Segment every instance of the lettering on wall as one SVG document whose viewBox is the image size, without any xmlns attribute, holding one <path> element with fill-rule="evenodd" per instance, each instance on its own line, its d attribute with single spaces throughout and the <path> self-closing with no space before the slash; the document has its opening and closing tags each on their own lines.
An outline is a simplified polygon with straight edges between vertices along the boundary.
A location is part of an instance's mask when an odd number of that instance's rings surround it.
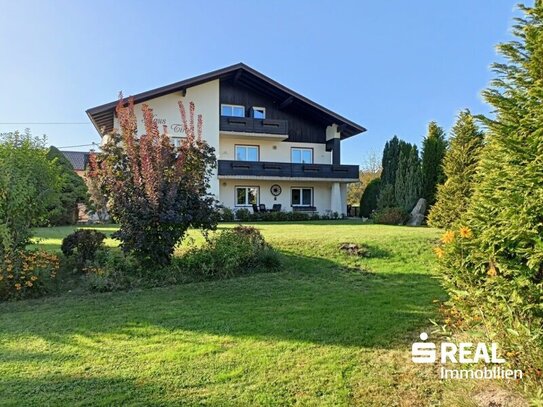
<svg viewBox="0 0 543 407">
<path fill-rule="evenodd" d="M 167 118 L 161 118 L 155 117 L 155 119 L 154 120 L 160 130 L 164 125 L 168 127 L 171 133 L 181 135 L 179 134 L 184 134 L 184 129 L 182 124 L 180 123 L 173 123 L 168 126 L 167 122 Z M 140 121 L 144 126 L 144 120 L 142 119 Z"/>
</svg>

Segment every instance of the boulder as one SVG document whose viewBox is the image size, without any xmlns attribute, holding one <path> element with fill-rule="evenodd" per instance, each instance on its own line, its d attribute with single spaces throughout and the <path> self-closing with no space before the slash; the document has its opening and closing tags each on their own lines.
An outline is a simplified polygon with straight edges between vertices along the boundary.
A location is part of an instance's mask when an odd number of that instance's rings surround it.
<svg viewBox="0 0 543 407">
<path fill-rule="evenodd" d="M 420 198 L 410 214 L 410 217 L 407 223 L 407 225 L 412 226 L 421 226 L 425 219 L 426 206 L 427 206 L 426 200 L 424 198 Z"/>
</svg>

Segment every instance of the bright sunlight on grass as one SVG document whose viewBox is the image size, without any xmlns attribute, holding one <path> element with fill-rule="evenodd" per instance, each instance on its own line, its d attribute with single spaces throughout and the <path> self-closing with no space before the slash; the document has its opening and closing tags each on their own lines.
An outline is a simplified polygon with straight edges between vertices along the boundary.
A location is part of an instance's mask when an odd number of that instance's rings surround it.
<svg viewBox="0 0 543 407">
<path fill-rule="evenodd" d="M 445 298 L 440 285 L 433 273 L 431 247 L 439 233 L 434 229 L 364 225 L 356 221 L 339 221 L 291 224 L 255 224 L 271 244 L 281 251 L 286 266 L 282 272 L 165 288 L 91 295 L 66 294 L 65 296 L 0 304 L 0 404 L 5 405 L 228 405 L 428 405 L 443 400 L 444 389 L 431 368 L 410 364 L 410 344 L 437 314 L 437 306 L 432 300 Z M 59 248 L 62 238 L 73 229 L 68 227 L 38 230 L 41 246 L 54 251 Z M 349 256 L 339 251 L 339 245 L 346 242 L 369 245 L 370 258 Z M 111 233 L 115 227 L 101 227 Z"/>
</svg>

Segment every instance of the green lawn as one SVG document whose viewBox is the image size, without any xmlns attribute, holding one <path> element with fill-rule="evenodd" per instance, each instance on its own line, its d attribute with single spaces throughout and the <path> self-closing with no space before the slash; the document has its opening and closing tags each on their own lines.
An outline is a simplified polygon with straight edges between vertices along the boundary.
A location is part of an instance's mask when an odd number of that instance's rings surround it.
<svg viewBox="0 0 543 407">
<path fill-rule="evenodd" d="M 433 257 L 431 246 L 440 233 L 434 229 L 364 225 L 356 221 L 256 224 L 270 243 L 283 253 L 285 270 L 271 274 L 259 274 L 227 280 L 120 293 L 84 295 L 69 293 L 59 297 L 0 304 L 0 405 L 249 405 L 384 405 L 454 405 L 463 395 L 439 381 L 433 366 L 416 366 L 410 362 L 410 346 L 422 330 L 430 326 L 429 319 L 438 317 L 436 299 L 444 299 L 444 294 L 432 269 Z M 72 228 L 38 229 L 39 245 L 57 251 L 62 239 Z M 344 242 L 369 244 L 373 258 L 354 258 L 341 253 L 337 247 Z M 103 227 L 109 233 L 115 227 Z"/>
</svg>

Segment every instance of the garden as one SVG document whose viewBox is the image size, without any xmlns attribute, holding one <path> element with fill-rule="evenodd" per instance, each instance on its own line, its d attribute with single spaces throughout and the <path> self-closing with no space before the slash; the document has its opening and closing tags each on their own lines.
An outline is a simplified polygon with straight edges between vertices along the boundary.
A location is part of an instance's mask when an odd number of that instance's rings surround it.
<svg viewBox="0 0 543 407">
<path fill-rule="evenodd" d="M 0 405 L 444 405 L 541 405 L 543 377 L 543 204 L 543 76 L 543 4 L 537 1 L 535 7 L 520 7 L 525 16 L 512 28 L 517 40 L 497 46 L 504 60 L 493 66 L 495 78 L 482 96 L 495 110 L 493 117 L 477 116 L 466 110 L 460 112 L 448 138 L 444 130 L 431 121 L 419 155 L 418 147 L 395 136 L 385 144 L 380 167 L 362 182 L 364 189 L 357 191 L 362 219 L 344 219 L 338 214 L 311 216 L 286 213 L 261 216 L 225 211 L 208 191 L 216 161 L 215 152 L 202 138 L 203 119 L 195 114 L 194 104 L 178 104 L 185 137 L 179 146 L 173 146 L 167 133 L 159 131 L 152 109 L 143 104 L 144 135 L 138 135 L 133 100 L 120 97 L 116 112 L 120 128 L 106 137 L 99 153 L 91 154 L 86 183 L 76 176 L 59 154 L 42 138 L 17 132 L 0 135 Z M 411 364 L 411 344 L 426 338 L 421 332 L 429 333 L 434 341 L 497 342 L 506 367 L 523 371 L 522 380 L 439 380 L 438 364 Z M 102 219 L 104 213 L 116 223 L 73 227 L 76 206 L 83 202 Z M 416 214 L 422 227 L 402 226 Z"/>
</svg>

